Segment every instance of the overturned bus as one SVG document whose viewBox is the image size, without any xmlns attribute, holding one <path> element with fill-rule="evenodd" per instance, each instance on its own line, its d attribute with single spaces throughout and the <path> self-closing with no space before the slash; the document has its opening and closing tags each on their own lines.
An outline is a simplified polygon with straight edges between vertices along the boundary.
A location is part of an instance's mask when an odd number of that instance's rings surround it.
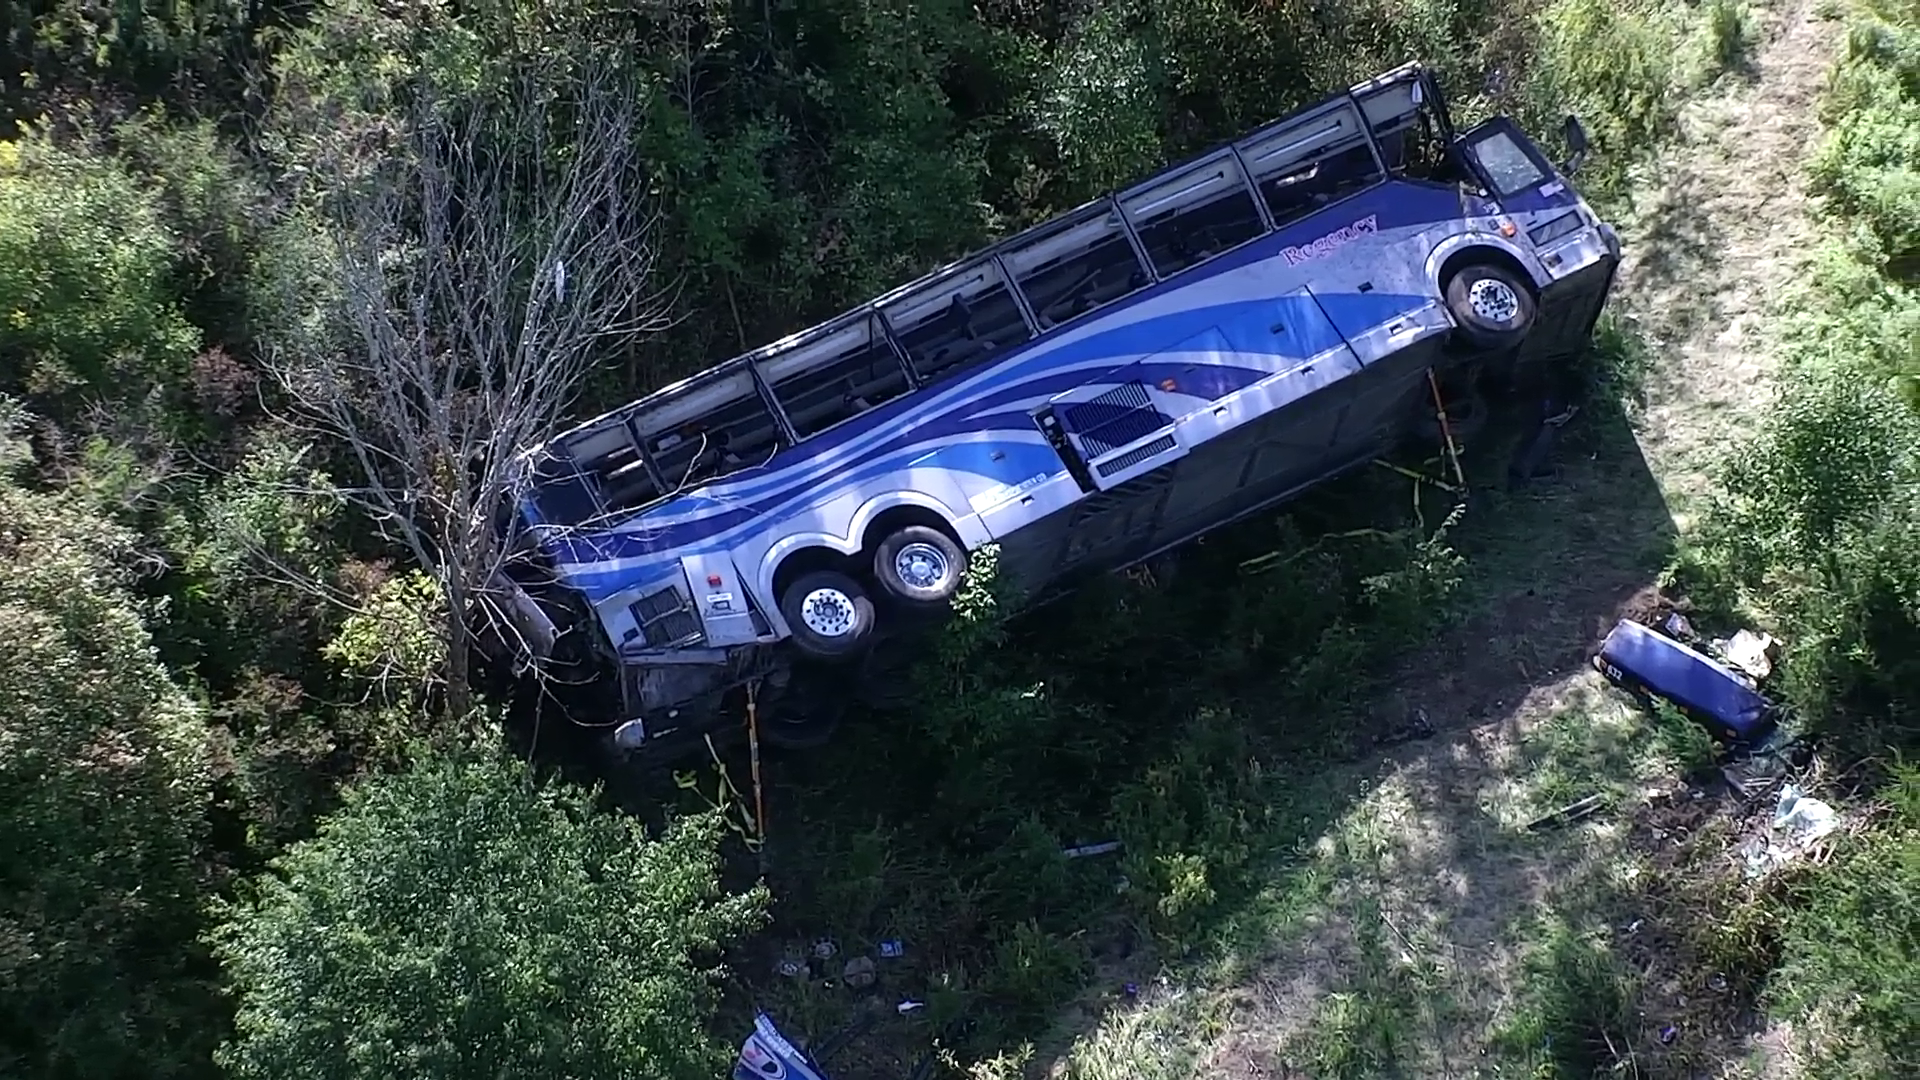
<svg viewBox="0 0 1920 1080">
<path fill-rule="evenodd" d="M 766 739 L 795 746 L 820 740 L 858 682 L 846 668 L 948 602 L 962 584 L 971 550 L 995 543 L 1006 582 L 1028 597 L 1149 558 L 1372 459 L 1434 417 L 1433 385 L 1462 400 L 1570 367 L 1585 349 L 1614 281 L 1620 242 L 1569 183 L 1586 142 L 1577 120 L 1567 118 L 1570 160 L 1557 165 L 1504 116 L 1456 133 L 1432 72 L 1409 63 L 990 247 L 838 316 L 571 428 L 528 452 L 529 480 L 509 514 L 515 558 L 496 587 L 511 596 L 529 659 L 567 664 L 618 687 L 620 747 L 646 752 L 739 721 L 730 698 L 754 683 Z"/>
</svg>

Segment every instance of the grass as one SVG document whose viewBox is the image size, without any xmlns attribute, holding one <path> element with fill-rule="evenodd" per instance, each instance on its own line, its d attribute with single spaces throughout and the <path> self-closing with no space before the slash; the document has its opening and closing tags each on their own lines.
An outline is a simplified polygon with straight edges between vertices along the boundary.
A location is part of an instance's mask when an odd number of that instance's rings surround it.
<svg viewBox="0 0 1920 1080">
<path fill-rule="evenodd" d="M 1632 1046 L 1638 1025 L 1633 1012 L 1638 993 L 1635 977 L 1612 948 L 1610 927 L 1576 924 L 1557 911 L 1541 918 L 1525 934 L 1534 944 L 1523 964 L 1524 975 L 1514 1010 L 1495 1030 L 1490 1041 L 1497 1052 L 1498 1074 L 1544 1080 L 1551 1078 L 1586 1078 L 1612 1070 L 1624 1060 L 1623 1048 Z"/>
</svg>

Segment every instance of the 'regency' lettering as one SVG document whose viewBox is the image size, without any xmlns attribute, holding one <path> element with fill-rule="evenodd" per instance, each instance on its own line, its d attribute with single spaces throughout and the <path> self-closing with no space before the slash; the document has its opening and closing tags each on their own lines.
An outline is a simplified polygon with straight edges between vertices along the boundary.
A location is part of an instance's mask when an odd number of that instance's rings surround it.
<svg viewBox="0 0 1920 1080">
<path fill-rule="evenodd" d="M 1377 215 L 1369 215 L 1307 244 L 1299 246 L 1289 246 L 1282 249 L 1282 253 L 1291 265 L 1298 265 L 1326 255 L 1340 247 L 1360 238 L 1377 232 Z"/>
</svg>

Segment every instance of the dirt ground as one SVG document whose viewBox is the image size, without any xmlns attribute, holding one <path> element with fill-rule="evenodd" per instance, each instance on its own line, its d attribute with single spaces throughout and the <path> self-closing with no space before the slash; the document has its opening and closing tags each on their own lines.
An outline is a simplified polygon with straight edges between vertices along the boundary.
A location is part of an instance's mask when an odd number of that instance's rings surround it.
<svg viewBox="0 0 1920 1080">
<path fill-rule="evenodd" d="M 1660 853 L 1693 809 L 1665 801 L 1677 785 L 1669 763 L 1632 745 L 1637 718 L 1584 664 L 1594 643 L 1615 620 L 1657 604 L 1656 576 L 1675 531 L 1687 529 L 1710 485 L 1709 464 L 1765 403 L 1771 370 L 1764 335 L 1767 314 L 1796 284 L 1815 235 L 1801 167 L 1819 134 L 1815 109 L 1839 36 L 1810 0 L 1779 0 L 1754 14 L 1757 39 L 1747 64 L 1683 110 L 1680 138 L 1640 175 L 1631 211 L 1620 224 L 1627 253 L 1618 302 L 1655 349 L 1645 404 L 1630 421 L 1593 418 L 1560 449 L 1560 476 L 1540 488 L 1488 495 L 1473 512 L 1499 526 L 1460 533 L 1484 608 L 1413 661 L 1380 711 L 1383 727 L 1414 711 L 1430 718 L 1436 737 L 1400 747 L 1363 767 L 1375 777 L 1369 796 L 1322 846 L 1323 871 L 1334 876 L 1332 908 L 1296 924 L 1229 997 L 1201 1056 L 1200 1075 L 1258 1080 L 1313 1075 L 1313 1048 L 1348 1005 L 1380 989 L 1357 938 L 1378 932 L 1395 983 L 1413 988 L 1399 1004 L 1395 1075 L 1510 1075 L 1489 1058 L 1489 1044 L 1520 993 L 1529 927 L 1562 911 L 1625 924 L 1613 946 L 1643 973 L 1630 1044 L 1610 1047 L 1627 1076 L 1795 1075 L 1721 977 L 1693 967 L 1654 917 L 1596 910 L 1588 901 L 1645 874 L 1675 872 Z M 1523 826 L 1563 793 L 1613 792 L 1613 812 L 1545 836 Z"/>
</svg>

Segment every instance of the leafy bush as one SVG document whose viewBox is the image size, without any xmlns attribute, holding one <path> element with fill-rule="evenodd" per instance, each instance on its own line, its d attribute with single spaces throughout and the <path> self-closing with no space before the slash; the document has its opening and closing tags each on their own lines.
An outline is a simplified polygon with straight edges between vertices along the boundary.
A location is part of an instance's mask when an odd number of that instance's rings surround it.
<svg viewBox="0 0 1920 1080">
<path fill-rule="evenodd" d="M 662 1080 L 708 1080 L 724 1066 L 728 1048 L 708 1034 L 715 952 L 757 924 L 764 894 L 724 895 L 718 881 L 721 822 L 711 815 L 680 820 L 652 839 L 635 822 L 598 810 L 589 791 L 537 784 L 524 764 L 472 748 L 449 755 L 426 755 L 406 772 L 371 778 L 353 790 L 314 838 L 295 845 L 241 902 L 228 907 L 214 939 L 238 1000 L 235 1035 L 218 1057 L 235 1078 L 365 1078 L 623 1076 Z"/>
<path fill-rule="evenodd" d="M 172 289 L 175 240 L 164 225 L 152 193 L 117 159 L 74 154 L 55 147 L 46 135 L 32 131 L 20 141 L 0 144 L 0 300 L 0 358 L 6 358 L 4 391 L 27 394 L 36 402 L 70 415 L 91 400 L 140 401 L 153 390 L 181 383 L 199 343 L 199 332 L 185 319 Z"/>
<path fill-rule="evenodd" d="M 27 458 L 16 429 L 19 417 L 9 401 L 0 446 L 8 476 L 0 482 L 0 775 L 0 1067 L 0 1074 L 57 1077 L 193 1074 L 211 1039 L 209 994 L 192 969 L 200 891 L 209 884 L 200 856 L 210 788 L 201 711 L 156 659 L 127 571 L 132 536 L 65 499 L 21 491 L 13 477 Z"/>
<path fill-rule="evenodd" d="M 1920 60 L 1920 6 L 1909 0 L 1888 0 L 1861 5 L 1851 24 L 1844 53 L 1836 68 L 1832 90 L 1823 105 L 1830 128 L 1813 165 L 1815 189 L 1830 196 L 1836 210 L 1863 223 L 1877 242 L 1881 258 L 1911 274 L 1920 255 Z"/>
<path fill-rule="evenodd" d="M 1098 191 L 1119 187 L 1151 171 L 1163 158 L 1159 129 L 1162 74 L 1153 44 L 1135 27 L 1129 27 L 1120 8 L 1103 5 L 1080 22 L 1056 54 L 1038 104 L 1039 124 L 1056 142 L 1068 167 L 1075 171 L 1081 190 Z"/>
<path fill-rule="evenodd" d="M 380 582 L 343 621 L 339 632 L 323 649 L 323 654 L 346 669 L 352 677 L 369 685 L 382 702 L 392 704 L 416 702 L 440 680 L 447 650 L 445 638 L 445 602 L 439 585 L 423 571 L 410 570 Z"/>
</svg>

